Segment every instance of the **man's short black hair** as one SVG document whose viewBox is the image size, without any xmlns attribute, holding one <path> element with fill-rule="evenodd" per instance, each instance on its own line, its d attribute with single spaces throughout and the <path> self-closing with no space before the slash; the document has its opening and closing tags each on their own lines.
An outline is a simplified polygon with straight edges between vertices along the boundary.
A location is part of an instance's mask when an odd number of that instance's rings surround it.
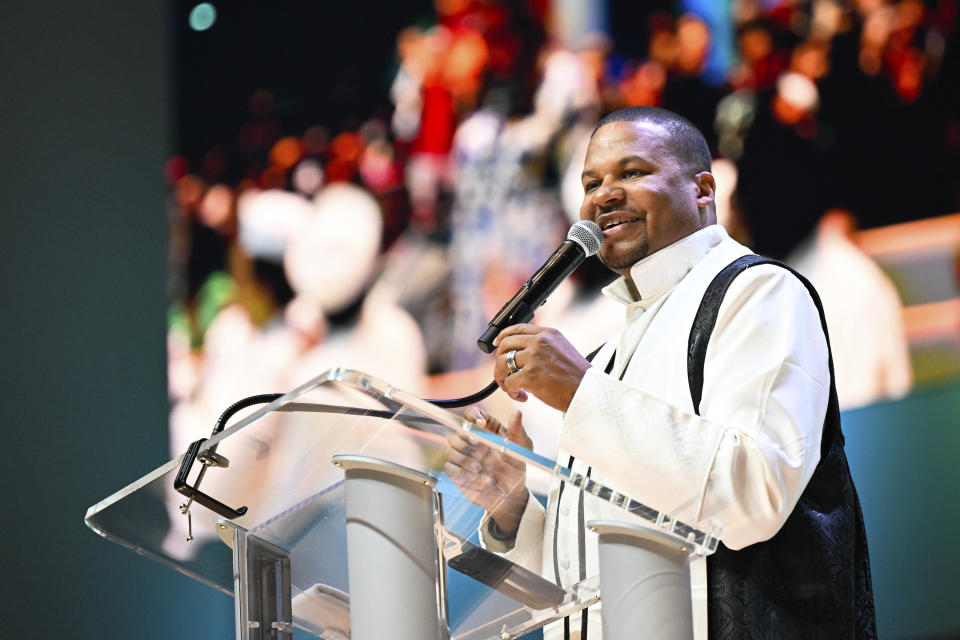
<svg viewBox="0 0 960 640">
<path fill-rule="evenodd" d="M 692 173 L 711 170 L 711 156 L 708 144 L 700 131 L 687 119 L 671 111 L 662 108 L 641 106 L 624 108 L 612 112 L 601 119 L 593 130 L 591 137 L 603 126 L 610 123 L 622 121 L 631 122 L 648 122 L 665 128 L 670 135 L 670 145 L 680 159 Z"/>
</svg>

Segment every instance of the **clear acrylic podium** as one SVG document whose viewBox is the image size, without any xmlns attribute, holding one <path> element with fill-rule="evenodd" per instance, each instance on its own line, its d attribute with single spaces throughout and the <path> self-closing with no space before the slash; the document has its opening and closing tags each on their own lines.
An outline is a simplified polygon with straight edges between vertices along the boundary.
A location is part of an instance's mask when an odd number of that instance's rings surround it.
<svg viewBox="0 0 960 640">
<path fill-rule="evenodd" d="M 235 597 L 237 639 L 292 638 L 293 626 L 327 640 L 391 638 L 477 640 L 516 638 L 600 600 L 601 574 L 608 573 L 604 589 L 619 590 L 617 573 L 623 573 L 621 546 L 638 532 L 648 546 L 669 547 L 679 572 L 689 556 L 712 554 L 719 539 L 715 526 L 691 526 L 476 427 L 460 417 L 365 374 L 347 369 L 333 369 L 275 400 L 249 411 L 227 428 L 88 509 L 85 521 L 98 534 Z M 471 436 L 491 452 L 527 466 L 527 484 L 534 496 L 545 496 L 551 483 L 568 482 L 609 518 L 588 525 L 600 535 L 600 569 L 574 585 L 557 586 L 551 570 L 539 575 L 540 545 L 499 555 L 481 547 L 478 532 L 485 513 L 466 499 L 443 471 L 449 435 Z M 657 612 L 666 608 L 654 598 L 644 599 Z M 625 607 L 641 617 L 635 604 Z"/>
</svg>

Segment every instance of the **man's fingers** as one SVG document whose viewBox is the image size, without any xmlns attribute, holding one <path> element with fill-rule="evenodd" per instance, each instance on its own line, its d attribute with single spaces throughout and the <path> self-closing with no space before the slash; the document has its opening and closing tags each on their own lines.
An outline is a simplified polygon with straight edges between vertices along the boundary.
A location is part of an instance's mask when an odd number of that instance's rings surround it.
<svg viewBox="0 0 960 640">
<path fill-rule="evenodd" d="M 451 462 L 447 461 L 443 467 L 444 473 L 456 483 L 459 484 L 462 475 L 464 470 L 460 467 Z"/>
<path fill-rule="evenodd" d="M 475 474 L 465 470 L 450 462 L 444 463 L 444 473 L 464 492 L 475 489 L 473 486 L 480 474 Z"/>
<path fill-rule="evenodd" d="M 522 412 L 518 410 L 511 412 L 507 423 L 509 436 L 511 441 L 518 442 L 518 437 L 524 435 L 522 424 Z"/>
<path fill-rule="evenodd" d="M 512 355 L 512 363 L 519 371 L 531 361 L 534 356 L 534 351 L 532 351 L 529 344 L 525 345 L 519 343 L 519 341 L 511 341 L 506 343 L 506 346 L 498 350 L 496 360 L 498 365 L 502 362 L 504 368 L 508 374 L 517 373 L 510 367 Z"/>
<path fill-rule="evenodd" d="M 483 428 L 490 419 L 479 406 L 473 405 L 464 410 L 463 417 L 467 421 L 472 422 Z"/>
<path fill-rule="evenodd" d="M 523 371 L 505 377 L 501 383 L 499 383 L 501 388 L 513 399 L 522 402 L 527 401 L 527 393 L 522 389 Z"/>
<path fill-rule="evenodd" d="M 478 443 L 476 444 L 471 444 L 456 434 L 448 436 L 448 442 L 449 446 L 446 452 L 447 458 L 454 458 L 455 455 L 460 456 L 464 459 L 468 458 L 482 464 L 494 450 L 488 445 Z"/>
<path fill-rule="evenodd" d="M 468 455 L 465 455 L 456 451 L 448 451 L 446 457 L 448 463 L 452 463 L 457 467 L 473 473 L 479 473 L 482 469 L 482 465 L 480 461 Z"/>
<path fill-rule="evenodd" d="M 522 389 L 520 389 L 510 396 L 514 399 L 519 402 L 526 402 L 529 396 L 528 396 L 527 392 Z"/>
<path fill-rule="evenodd" d="M 524 334 L 506 337 L 500 344 L 495 353 L 498 359 L 506 359 L 507 354 L 512 351 L 517 351 L 515 358 L 517 364 L 522 367 L 527 361 L 531 355 L 535 352 L 538 341 L 537 336 L 532 334 Z"/>
<path fill-rule="evenodd" d="M 521 381 L 518 376 L 521 374 L 515 374 L 497 382 L 502 390 L 507 393 L 510 398 L 516 401 L 525 402 L 528 398 L 527 392 L 523 390 Z"/>
<path fill-rule="evenodd" d="M 511 413 L 507 423 L 508 439 L 512 442 L 529 449 L 532 449 L 532 441 L 526 433 L 522 423 L 522 412 L 518 410 Z"/>
<path fill-rule="evenodd" d="M 539 333 L 542 329 L 542 328 L 532 324 L 525 323 L 510 326 L 502 330 L 494 340 L 493 345 L 498 348 L 500 344 L 506 337 L 517 335 L 527 335 Z"/>
<path fill-rule="evenodd" d="M 444 464 L 444 471 L 447 475 L 468 499 L 475 500 L 480 498 L 490 490 L 490 483 L 488 478 L 482 474 L 475 474 L 460 468 L 451 463 Z M 483 502 L 490 502 L 489 497 Z M 487 504 L 480 504 L 486 508 Z"/>
<path fill-rule="evenodd" d="M 447 441 L 450 448 L 456 451 L 466 454 L 474 448 L 474 445 L 470 443 L 459 433 L 455 432 L 450 432 L 447 437 Z"/>
<path fill-rule="evenodd" d="M 464 419 L 475 424 L 480 428 L 495 434 L 501 435 L 505 432 L 505 428 L 500 421 L 493 417 L 489 416 L 478 406 L 471 406 L 466 409 L 463 414 Z"/>
</svg>

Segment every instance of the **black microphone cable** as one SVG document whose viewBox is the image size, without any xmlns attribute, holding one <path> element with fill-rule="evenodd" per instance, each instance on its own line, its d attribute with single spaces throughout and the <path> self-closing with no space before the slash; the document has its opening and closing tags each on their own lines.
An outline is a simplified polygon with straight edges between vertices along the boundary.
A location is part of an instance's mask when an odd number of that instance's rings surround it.
<svg viewBox="0 0 960 640">
<path fill-rule="evenodd" d="M 237 401 L 224 410 L 218 419 L 212 432 L 211 437 L 223 431 L 228 421 L 238 412 L 251 406 L 271 403 L 286 394 L 279 393 L 270 393 L 250 396 Z M 459 398 L 449 399 L 425 399 L 425 401 L 444 409 L 464 407 L 482 401 L 491 395 L 499 387 L 495 381 L 491 381 L 486 387 L 470 395 Z M 374 417 L 391 418 L 397 416 L 399 412 L 394 411 L 364 410 L 366 414 Z"/>
</svg>

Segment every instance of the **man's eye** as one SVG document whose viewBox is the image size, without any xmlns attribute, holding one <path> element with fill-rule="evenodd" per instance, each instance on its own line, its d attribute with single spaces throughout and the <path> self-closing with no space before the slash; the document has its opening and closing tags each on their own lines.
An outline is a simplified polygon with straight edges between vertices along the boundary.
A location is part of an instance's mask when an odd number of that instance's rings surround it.
<svg viewBox="0 0 960 640">
<path fill-rule="evenodd" d="M 638 169 L 628 169 L 623 172 L 623 178 L 634 178 L 639 177 L 645 175 L 646 172 Z"/>
<path fill-rule="evenodd" d="M 593 181 L 586 183 L 584 186 L 584 190 L 585 192 L 589 192 L 599 187 L 600 183 L 599 181 Z"/>
</svg>

